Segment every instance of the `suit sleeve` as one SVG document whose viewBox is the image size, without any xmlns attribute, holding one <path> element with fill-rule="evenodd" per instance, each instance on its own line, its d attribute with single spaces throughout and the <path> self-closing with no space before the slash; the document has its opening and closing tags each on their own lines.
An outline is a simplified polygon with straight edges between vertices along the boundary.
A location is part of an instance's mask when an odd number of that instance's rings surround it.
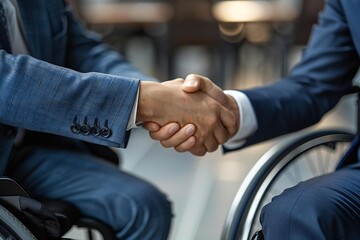
<svg viewBox="0 0 360 240">
<path fill-rule="evenodd" d="M 65 59 L 65 61 L 56 61 L 56 65 L 25 55 L 10 55 L 0 49 L 0 123 L 6 124 L 30 130 L 44 132 L 73 138 L 103 145 L 117 147 L 125 147 L 130 134 L 126 128 L 136 96 L 139 80 L 156 80 L 143 74 L 130 64 L 118 53 L 102 42 L 101 38 L 94 33 L 86 30 L 82 24 L 78 22 L 73 15 L 71 9 L 64 4 L 64 8 L 62 21 L 63 29 L 56 38 L 57 50 L 55 59 Z M 75 122 L 83 126 L 85 122 L 91 127 L 97 124 L 100 128 L 104 128 L 106 123 L 112 134 L 106 137 L 99 135 L 76 133 L 71 132 L 71 125 Z"/>
<path fill-rule="evenodd" d="M 135 78 L 98 73 L 82 73 L 45 62 L 26 55 L 11 55 L 0 49 L 0 123 L 31 130 L 49 133 L 78 139 L 99 144 L 116 147 L 125 147 L 128 135 L 126 131 L 127 124 L 137 92 L 139 80 Z M 73 133 L 70 128 L 76 119 L 77 123 L 83 125 L 86 118 L 88 125 L 93 126 L 96 118 L 99 126 L 103 128 L 106 121 L 108 127 L 111 131 L 111 135 L 106 137 L 89 134 Z"/>
<path fill-rule="evenodd" d="M 318 24 L 314 27 L 307 48 L 304 52 L 301 62 L 294 68 L 288 77 L 271 85 L 254 89 L 243 91 L 248 97 L 254 109 L 258 123 L 258 128 L 256 132 L 248 138 L 243 147 L 253 144 L 284 134 L 296 131 L 304 128 L 316 123 L 321 119 L 323 115 L 335 106 L 342 96 L 349 92 L 352 85 L 352 81 L 359 67 L 359 58 L 350 32 L 348 23 L 341 5 L 338 0 L 328 0 L 324 9 L 320 15 Z"/>
</svg>

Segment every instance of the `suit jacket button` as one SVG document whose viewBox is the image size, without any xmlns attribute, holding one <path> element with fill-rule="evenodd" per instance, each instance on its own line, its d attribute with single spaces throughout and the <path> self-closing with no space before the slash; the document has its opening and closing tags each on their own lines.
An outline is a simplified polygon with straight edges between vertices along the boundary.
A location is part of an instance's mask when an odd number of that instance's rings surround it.
<svg viewBox="0 0 360 240">
<path fill-rule="evenodd" d="M 80 129 L 80 132 L 85 135 L 89 135 L 90 131 L 90 127 L 87 125 L 82 125 Z"/>
<path fill-rule="evenodd" d="M 105 138 L 109 138 L 111 135 L 111 130 L 109 128 L 105 127 L 100 130 L 100 135 Z"/>
<path fill-rule="evenodd" d="M 101 131 L 100 127 L 99 127 L 94 126 L 90 128 L 90 133 L 94 136 L 99 136 Z"/>
<path fill-rule="evenodd" d="M 70 128 L 73 133 L 76 134 L 80 133 L 80 130 L 81 126 L 79 124 L 75 123 L 73 123 Z"/>
</svg>

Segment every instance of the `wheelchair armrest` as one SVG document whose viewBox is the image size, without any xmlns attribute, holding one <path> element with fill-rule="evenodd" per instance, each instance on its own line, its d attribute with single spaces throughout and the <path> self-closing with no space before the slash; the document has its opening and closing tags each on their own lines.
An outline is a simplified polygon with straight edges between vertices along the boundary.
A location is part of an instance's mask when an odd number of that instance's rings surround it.
<svg viewBox="0 0 360 240">
<path fill-rule="evenodd" d="M 30 197 L 30 194 L 14 180 L 10 178 L 6 177 L 0 177 L 0 196 L 17 196 Z"/>
</svg>

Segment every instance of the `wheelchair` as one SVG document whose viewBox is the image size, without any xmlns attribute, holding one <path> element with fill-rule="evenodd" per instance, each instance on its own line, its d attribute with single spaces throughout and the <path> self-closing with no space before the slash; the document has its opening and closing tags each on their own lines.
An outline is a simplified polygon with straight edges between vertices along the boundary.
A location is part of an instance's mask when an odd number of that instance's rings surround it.
<svg viewBox="0 0 360 240">
<path fill-rule="evenodd" d="M 25 189 L 12 179 L 4 176 L 0 176 L 0 240 L 48 240 L 70 239 L 63 237 L 73 226 L 85 231 L 85 239 L 89 240 L 98 239 L 99 234 L 103 240 L 110 240 L 115 239 L 115 234 L 111 227 L 97 219 L 82 215 L 76 207 L 69 203 L 64 201 L 53 199 L 34 199 Z M 38 225 L 33 224 L 31 220 L 38 220 L 37 218 L 28 217 L 29 213 L 25 216 L 19 206 L 21 198 L 29 200 L 29 202 L 34 201 L 36 207 L 41 206 L 41 213 L 45 210 L 51 212 L 52 219 L 43 218 L 41 221 L 49 221 L 55 219 L 57 234 L 59 238 L 48 237 Z M 101 146 L 87 143 L 93 154 L 102 156 L 104 160 L 109 162 L 117 166 L 121 165 L 121 158 L 108 148 L 108 150 Z M 53 136 L 47 136 L 46 141 L 50 145 L 61 143 L 61 137 Z M 38 144 L 38 139 L 32 133 L 28 135 L 32 144 Z M 62 141 L 65 147 L 66 141 Z"/>
<path fill-rule="evenodd" d="M 32 199 L 28 192 L 12 179 L 7 177 L 0 177 L 0 240 L 46 240 L 43 235 L 36 234 L 37 232 L 32 226 L 27 224 L 28 222 L 20 212 L 12 207 L 12 204 L 5 204 L 9 201 L 15 202 L 20 199 L 17 197 L 24 197 L 30 199 Z M 109 226 L 99 220 L 81 215 L 80 211 L 75 207 L 69 203 L 60 200 L 48 199 L 37 199 L 42 205 L 52 212 L 59 222 L 59 230 L 61 237 L 65 234 L 74 226 L 86 229 L 86 239 L 91 240 L 95 239 L 94 231 L 99 232 L 103 239 L 114 239 L 115 234 Z"/>
<path fill-rule="evenodd" d="M 221 235 L 221 240 L 264 240 L 261 229 L 260 218 L 260 214 L 263 207 L 270 202 L 272 198 L 280 194 L 286 189 L 294 186 L 302 181 L 328 173 L 335 171 L 339 167 L 351 163 L 350 160 L 357 158 L 360 141 L 360 86 L 353 86 L 347 94 L 356 94 L 357 104 L 357 127 L 355 133 L 342 129 L 326 129 L 309 132 L 305 131 L 289 140 L 281 142 L 269 149 L 256 163 L 249 172 L 240 186 L 228 212 Z"/>
<path fill-rule="evenodd" d="M 334 171 L 340 162 L 348 156 L 349 152 L 349 147 L 355 136 L 353 133 L 342 130 L 319 130 L 315 132 L 308 132 L 289 141 L 281 142 L 270 149 L 260 158 L 247 175 L 237 192 L 227 216 L 221 236 L 221 240 L 259 240 L 263 239 L 262 233 L 257 231 L 261 228 L 259 219 L 261 210 L 274 196 L 278 195 L 285 189 L 293 186 L 304 180 Z"/>
</svg>

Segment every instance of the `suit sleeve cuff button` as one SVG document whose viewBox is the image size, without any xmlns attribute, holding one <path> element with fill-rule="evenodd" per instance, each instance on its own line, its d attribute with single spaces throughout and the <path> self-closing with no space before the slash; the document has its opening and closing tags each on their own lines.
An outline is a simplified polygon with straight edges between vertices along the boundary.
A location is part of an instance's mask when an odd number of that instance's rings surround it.
<svg viewBox="0 0 360 240">
<path fill-rule="evenodd" d="M 90 133 L 94 136 L 99 136 L 101 131 L 102 130 L 98 127 L 91 127 L 90 129 Z"/>
<path fill-rule="evenodd" d="M 87 125 L 82 125 L 80 129 L 81 133 L 85 135 L 89 135 L 90 131 L 90 127 Z"/>
<path fill-rule="evenodd" d="M 71 133 L 78 134 L 80 133 L 80 128 L 81 128 L 79 124 L 74 123 L 74 124 L 71 125 L 70 130 L 73 132 Z"/>
<path fill-rule="evenodd" d="M 100 135 L 105 138 L 109 138 L 111 135 L 111 130 L 110 129 L 105 127 L 104 129 L 103 127 L 100 131 Z"/>
</svg>

